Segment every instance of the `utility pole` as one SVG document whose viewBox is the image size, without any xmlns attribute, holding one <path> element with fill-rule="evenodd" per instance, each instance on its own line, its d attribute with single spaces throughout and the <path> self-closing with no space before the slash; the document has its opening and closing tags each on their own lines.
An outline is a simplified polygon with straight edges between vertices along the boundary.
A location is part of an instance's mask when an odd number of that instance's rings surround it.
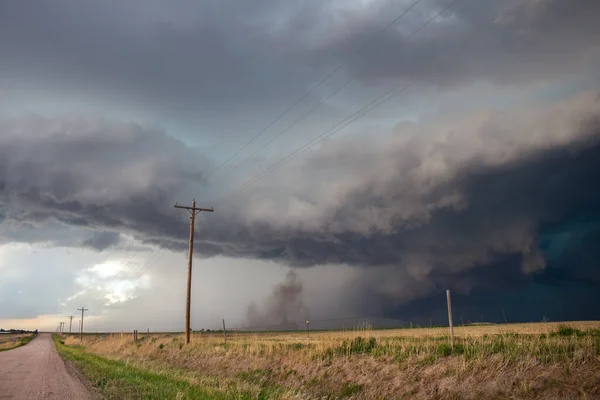
<svg viewBox="0 0 600 400">
<path fill-rule="evenodd" d="M 60 333 L 64 332 L 63 331 L 63 327 L 65 323 L 64 322 L 60 322 L 59 329 L 60 327 Z"/>
<path fill-rule="evenodd" d="M 68 317 L 70 321 L 69 333 L 73 332 L 72 331 L 72 320 L 74 317 L 75 316 L 71 315 Z"/>
<path fill-rule="evenodd" d="M 195 218 L 197 214 L 203 211 L 208 212 L 214 212 L 213 208 L 208 209 L 206 208 L 197 208 L 195 199 L 193 199 L 192 206 L 181 206 L 176 203 L 175 208 L 185 209 L 191 214 L 190 219 L 190 232 L 189 243 L 188 266 L 187 291 L 186 306 L 185 339 L 186 344 L 190 344 L 190 320 L 191 298 L 192 261 L 193 257 L 194 238 Z"/>
<path fill-rule="evenodd" d="M 81 343 L 83 339 L 83 332 L 84 324 L 83 326 L 84 318 L 84 312 L 89 310 L 87 309 L 82 306 L 82 308 L 76 310 L 81 311 L 82 316 L 81 317 L 81 321 L 80 338 Z"/>
</svg>

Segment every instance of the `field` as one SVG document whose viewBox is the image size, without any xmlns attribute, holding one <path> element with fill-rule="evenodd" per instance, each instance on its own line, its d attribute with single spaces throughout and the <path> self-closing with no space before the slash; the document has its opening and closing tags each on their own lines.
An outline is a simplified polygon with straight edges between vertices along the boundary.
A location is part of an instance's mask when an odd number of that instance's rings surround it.
<svg viewBox="0 0 600 400">
<path fill-rule="evenodd" d="M 373 330 L 365 326 L 353 330 L 329 332 L 308 332 L 228 333 L 226 345 L 222 334 L 194 334 L 191 346 L 184 346 L 182 334 L 139 334 L 139 340 L 134 342 L 131 334 L 85 335 L 81 346 L 79 336 L 64 336 L 58 347 L 62 355 L 76 364 L 106 398 L 236 398 L 327 399 L 342 398 L 371 399 L 416 398 L 600 398 L 600 322 L 570 322 L 566 324 L 548 323 L 456 327 L 454 348 L 450 346 L 447 328 L 380 330 Z"/>
<path fill-rule="evenodd" d="M 0 335 L 0 351 L 5 351 L 13 349 L 19 347 L 28 343 L 35 338 L 36 334 L 29 334 L 4 334 Z"/>
</svg>

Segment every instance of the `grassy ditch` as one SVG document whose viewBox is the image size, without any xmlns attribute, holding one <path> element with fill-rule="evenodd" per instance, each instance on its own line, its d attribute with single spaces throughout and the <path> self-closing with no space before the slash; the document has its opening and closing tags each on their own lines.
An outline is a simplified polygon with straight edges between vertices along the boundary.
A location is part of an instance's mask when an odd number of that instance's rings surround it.
<svg viewBox="0 0 600 400">
<path fill-rule="evenodd" d="M 66 345 L 62 337 L 55 335 L 53 337 L 58 353 L 77 367 L 103 399 L 191 399 L 263 399 L 280 398 L 282 393 L 275 388 L 266 388 L 246 383 L 242 381 L 237 382 L 215 379 L 166 365 L 148 361 L 111 359 L 87 352 L 83 346 L 75 345 Z"/>
<path fill-rule="evenodd" d="M 11 338 L 0 343 L 0 351 L 6 351 L 14 349 L 23 346 L 27 344 L 37 337 L 37 334 L 32 334 L 30 335 Z"/>
</svg>

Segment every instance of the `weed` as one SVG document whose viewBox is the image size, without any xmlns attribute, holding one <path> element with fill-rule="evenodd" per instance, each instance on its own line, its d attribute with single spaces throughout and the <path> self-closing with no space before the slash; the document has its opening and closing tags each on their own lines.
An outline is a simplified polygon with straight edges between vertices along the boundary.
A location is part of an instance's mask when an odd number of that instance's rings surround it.
<svg viewBox="0 0 600 400">
<path fill-rule="evenodd" d="M 558 330 L 552 334 L 556 336 L 581 336 L 582 332 L 579 330 L 568 325 L 562 324 L 558 326 Z"/>
<path fill-rule="evenodd" d="M 363 389 L 363 385 L 354 383 L 352 382 L 347 382 L 342 388 L 340 392 L 340 396 L 343 397 L 349 397 L 361 392 Z"/>
<path fill-rule="evenodd" d="M 442 343 L 438 345 L 437 351 L 438 355 L 442 356 L 443 357 L 448 356 L 452 354 L 452 347 L 447 343 Z"/>
</svg>

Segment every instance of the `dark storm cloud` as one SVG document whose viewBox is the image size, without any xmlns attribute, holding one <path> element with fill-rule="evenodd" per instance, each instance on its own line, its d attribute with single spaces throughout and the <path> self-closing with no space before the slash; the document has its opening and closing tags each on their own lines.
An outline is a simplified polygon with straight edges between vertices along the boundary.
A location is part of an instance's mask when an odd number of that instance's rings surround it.
<svg viewBox="0 0 600 400">
<path fill-rule="evenodd" d="M 106 231 L 102 231 L 100 232 L 96 232 L 88 239 L 83 242 L 83 245 L 101 251 L 118 244 L 120 240 L 120 233 L 116 232 Z"/>
<path fill-rule="evenodd" d="M 364 269 L 354 288 L 356 308 L 389 314 L 414 299 L 426 298 L 448 286 L 461 295 L 484 288 L 520 288 L 540 273 L 559 275 L 545 255 L 539 239 L 548 230 L 598 216 L 600 200 L 600 110 L 597 93 L 587 93 L 565 101 L 506 112 L 482 112 L 420 124 L 404 123 L 388 134 L 351 136 L 331 141 L 305 159 L 285 167 L 242 194 L 216 205 L 216 212 L 197 220 L 198 254 L 274 260 L 296 266 L 346 264 Z M 2 208 L 9 209 L 12 224 L 57 220 L 65 224 L 130 233 L 143 240 L 180 250 L 186 248 L 188 216 L 173 209 L 173 202 L 191 189 L 202 190 L 205 168 L 201 155 L 160 131 L 111 122 L 72 121 L 34 118 L 4 121 L 0 126 L 0 163 L 7 172 L 0 197 Z M 593 252 L 573 259 L 577 264 L 567 263 L 565 277 L 598 284 Z M 582 249 L 600 248 L 592 234 L 580 243 Z"/>
<path fill-rule="evenodd" d="M 381 20 L 389 19 L 403 7 L 394 2 L 380 2 L 380 7 L 372 13 L 366 13 L 362 10 L 348 11 L 342 16 L 331 16 L 328 24 L 323 23 L 321 40 L 312 43 L 310 47 L 300 40 L 291 51 L 297 51 L 316 63 L 346 59 L 350 69 L 356 77 L 366 80 L 414 76 L 434 83 L 454 85 L 460 81 L 490 80 L 498 82 L 527 82 L 568 72 L 575 66 L 588 63 L 586 57 L 600 48 L 600 28 L 596 22 L 600 12 L 600 4 L 594 0 L 569 1 L 559 0 L 544 0 L 528 2 L 524 8 L 517 8 L 525 1 L 458 1 L 424 29 L 409 38 L 423 23 L 452 3 L 444 0 L 423 2 L 374 43 L 357 54 L 355 50 L 362 37 L 372 37 L 381 29 Z M 494 28 L 487 27 L 494 22 Z"/>
<path fill-rule="evenodd" d="M 160 2 L 124 1 L 118 3 L 63 1 L 3 1 L 0 14 L 0 82 L 5 88 L 28 91 L 38 88 L 62 96 L 74 95 L 87 101 L 103 101 L 107 106 L 140 105 L 156 114 L 163 108 L 209 120 L 227 114 L 229 120 L 243 114 L 256 115 L 274 107 L 281 101 L 290 102 L 344 60 L 348 60 L 346 68 L 354 77 L 368 81 L 375 78 L 416 76 L 445 83 L 479 79 L 508 82 L 539 79 L 586 63 L 585 56 L 598 47 L 600 30 L 597 23 L 600 6 L 595 0 L 557 0 L 535 1 L 514 17 L 503 21 L 496 29 L 480 34 L 467 47 L 459 49 L 457 44 L 519 2 L 459 0 L 440 21 L 431 24 L 408 43 L 402 39 L 448 3 L 440 0 L 424 0 L 380 38 L 356 55 L 355 50 L 409 6 L 410 2 L 384 1 L 264 1 L 202 2 L 176 1 L 166 5 Z"/>
<path fill-rule="evenodd" d="M 0 164 L 6 172 L 1 184 L 0 202 L 14 224 L 39 224 L 55 220 L 68 225 L 142 233 L 146 239 L 153 240 L 153 235 L 175 237 L 186 229 L 165 205 L 177 201 L 175 195 L 189 189 L 198 190 L 204 183 L 209 163 L 199 152 L 157 130 L 136 125 L 80 119 L 66 120 L 31 117 L 0 122 Z M 53 237 L 53 232 L 46 231 L 49 239 Z"/>
<path fill-rule="evenodd" d="M 224 3 L 218 7 L 204 3 L 203 8 L 188 2 L 171 3 L 168 7 L 157 2 L 124 1 L 116 4 L 70 1 L 48 2 L 26 1 L 4 3 L 0 15 L 0 63 L 2 83 L 7 87 L 31 89 L 31 84 L 62 94 L 81 94 L 89 101 L 106 101 L 108 107 L 119 101 L 148 108 L 155 113 L 163 107 L 210 117 L 210 113 L 241 112 L 240 104 L 252 105 L 268 103 L 287 94 L 290 89 L 299 90 L 297 79 L 289 79 L 289 74 L 301 71 L 277 58 L 265 39 L 266 31 L 255 25 L 242 12 L 248 8 L 243 1 L 226 8 Z"/>
</svg>

